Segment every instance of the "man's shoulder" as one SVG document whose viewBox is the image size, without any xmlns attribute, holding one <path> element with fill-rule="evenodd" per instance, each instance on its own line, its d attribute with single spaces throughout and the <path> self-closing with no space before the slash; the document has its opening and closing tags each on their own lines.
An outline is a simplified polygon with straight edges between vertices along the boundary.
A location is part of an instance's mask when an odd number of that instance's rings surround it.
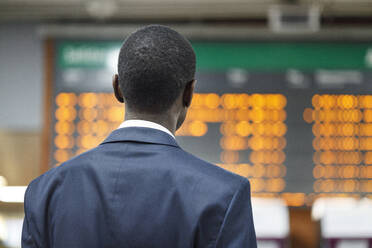
<svg viewBox="0 0 372 248">
<path fill-rule="evenodd" d="M 198 179 L 200 179 L 207 183 L 218 184 L 220 188 L 222 186 L 227 187 L 231 187 L 233 190 L 239 188 L 242 184 L 246 183 L 250 184 L 246 178 L 231 172 L 215 164 L 206 161 L 200 158 L 181 149 L 180 149 L 179 153 L 175 154 L 184 166 L 184 169 L 188 171 L 191 175 Z"/>
<path fill-rule="evenodd" d="M 159 168 L 157 164 L 162 165 L 166 172 L 168 169 L 174 171 L 171 173 L 181 181 L 202 184 L 205 188 L 214 187 L 222 192 L 225 191 L 235 191 L 243 184 L 249 181 L 245 178 L 224 169 L 216 165 L 206 161 L 187 152 L 180 148 L 172 147 L 165 147 L 168 149 L 162 149 L 163 155 L 158 162 L 155 158 L 153 161 L 154 169 Z M 42 190 L 43 195 L 49 191 L 53 191 L 63 184 L 66 178 L 73 174 L 75 175 L 87 172 L 92 165 L 102 162 L 102 152 L 105 153 L 105 150 L 99 146 L 75 157 L 63 163 L 59 166 L 51 169 L 35 179 L 30 183 L 29 187 L 35 194 L 40 195 Z M 124 155 L 122 159 L 126 159 Z"/>
<path fill-rule="evenodd" d="M 49 188 L 56 188 L 60 184 L 62 184 L 65 177 L 67 173 L 73 173 L 81 169 L 84 165 L 84 163 L 81 163 L 82 161 L 92 159 L 92 154 L 94 157 L 94 152 L 96 148 L 88 151 L 74 157 L 66 161 L 55 167 L 49 169 L 49 170 L 32 180 L 28 186 L 27 191 L 34 191 L 34 192 L 42 190 L 45 194 Z"/>
</svg>

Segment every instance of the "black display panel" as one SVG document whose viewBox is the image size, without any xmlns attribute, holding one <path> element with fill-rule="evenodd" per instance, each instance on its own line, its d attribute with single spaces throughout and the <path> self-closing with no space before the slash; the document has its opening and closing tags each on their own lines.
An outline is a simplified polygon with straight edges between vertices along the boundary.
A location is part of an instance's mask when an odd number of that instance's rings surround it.
<svg viewBox="0 0 372 248">
<path fill-rule="evenodd" d="M 329 43 L 304 43 L 192 42 L 198 57 L 198 65 L 196 93 L 185 123 L 177 133 L 177 140 L 182 148 L 216 165 L 250 179 L 253 196 L 272 197 L 283 197 L 290 206 L 310 205 L 314 199 L 320 196 L 372 196 L 372 95 L 372 44 L 364 43 L 333 44 Z M 115 66 L 120 43 L 103 41 L 58 41 L 53 94 L 53 117 L 51 135 L 51 166 L 59 165 L 68 159 L 97 145 L 123 121 L 124 107 L 115 101 L 111 87 L 111 79 Z"/>
</svg>

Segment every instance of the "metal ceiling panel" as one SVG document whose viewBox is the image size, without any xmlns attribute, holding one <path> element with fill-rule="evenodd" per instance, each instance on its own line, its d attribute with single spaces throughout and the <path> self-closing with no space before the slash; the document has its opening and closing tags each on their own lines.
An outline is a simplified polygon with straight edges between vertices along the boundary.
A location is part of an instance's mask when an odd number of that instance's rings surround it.
<svg viewBox="0 0 372 248">
<path fill-rule="evenodd" d="M 140 19 L 173 19 L 177 20 L 181 19 L 186 20 L 215 19 L 266 18 L 269 6 L 286 2 L 278 0 L 155 0 L 66 0 L 0 0 L 0 21 L 9 20 L 76 20 L 113 19 L 117 20 Z M 372 16 L 372 0 L 298 0 L 301 5 L 317 4 L 321 7 L 323 16 Z"/>
</svg>

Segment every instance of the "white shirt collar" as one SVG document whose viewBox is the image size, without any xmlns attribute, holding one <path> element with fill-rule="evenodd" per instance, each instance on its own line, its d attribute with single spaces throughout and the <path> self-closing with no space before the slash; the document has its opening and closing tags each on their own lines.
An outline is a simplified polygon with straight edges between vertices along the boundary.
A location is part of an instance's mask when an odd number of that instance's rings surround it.
<svg viewBox="0 0 372 248">
<path fill-rule="evenodd" d="M 122 123 L 121 124 L 118 128 L 135 127 L 140 127 L 151 128 L 159 130 L 169 134 L 170 135 L 174 138 L 176 137 L 168 130 L 168 129 L 161 125 L 154 122 L 143 120 L 127 120 Z"/>
</svg>

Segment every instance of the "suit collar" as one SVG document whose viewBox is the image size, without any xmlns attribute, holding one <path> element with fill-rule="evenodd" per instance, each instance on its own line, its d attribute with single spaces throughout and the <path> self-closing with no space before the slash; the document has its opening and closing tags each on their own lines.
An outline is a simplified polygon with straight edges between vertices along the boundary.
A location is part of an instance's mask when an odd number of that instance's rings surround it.
<svg viewBox="0 0 372 248">
<path fill-rule="evenodd" d="M 166 133 L 157 129 L 141 127 L 127 127 L 125 128 L 120 128 L 112 132 L 101 144 L 119 142 L 123 142 L 127 141 L 158 144 L 168 145 L 172 146 L 179 147 L 176 141 L 173 137 Z"/>
<path fill-rule="evenodd" d="M 156 129 L 167 133 L 173 137 L 174 139 L 175 137 L 168 129 L 161 125 L 157 123 L 145 120 L 131 119 L 133 120 L 127 120 L 122 123 L 119 127 L 118 130 L 119 128 L 132 127 L 144 127 Z"/>
</svg>

